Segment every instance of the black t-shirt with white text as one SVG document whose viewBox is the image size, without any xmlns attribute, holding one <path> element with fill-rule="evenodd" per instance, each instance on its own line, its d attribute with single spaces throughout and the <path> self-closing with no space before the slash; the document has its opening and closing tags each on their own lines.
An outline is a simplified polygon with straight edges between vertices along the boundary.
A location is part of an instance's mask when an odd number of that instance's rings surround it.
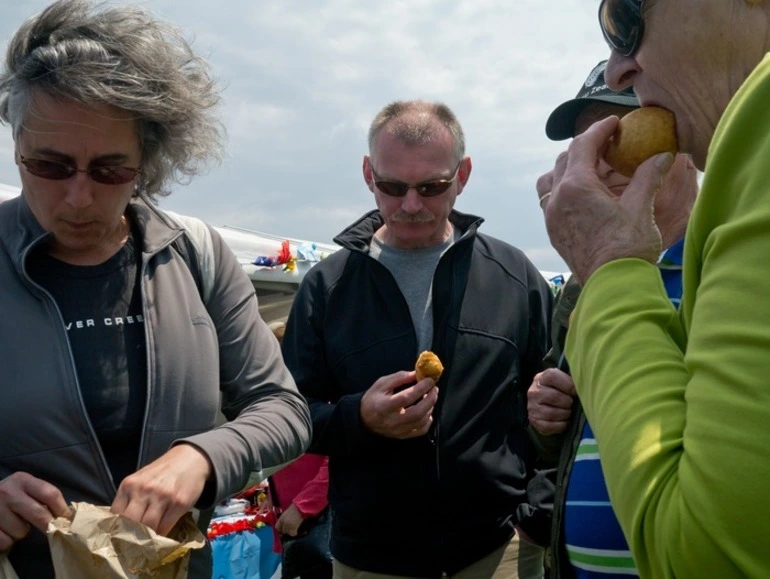
<svg viewBox="0 0 770 579">
<path fill-rule="evenodd" d="M 145 326 L 143 315 L 139 272 L 140 262 L 132 235 L 123 248 L 104 263 L 93 266 L 76 266 L 58 260 L 39 251 L 29 262 L 29 272 L 33 279 L 52 295 L 62 314 L 73 355 L 81 392 L 85 407 L 110 469 L 116 486 L 128 475 L 136 470 L 145 409 L 147 372 Z"/>
</svg>

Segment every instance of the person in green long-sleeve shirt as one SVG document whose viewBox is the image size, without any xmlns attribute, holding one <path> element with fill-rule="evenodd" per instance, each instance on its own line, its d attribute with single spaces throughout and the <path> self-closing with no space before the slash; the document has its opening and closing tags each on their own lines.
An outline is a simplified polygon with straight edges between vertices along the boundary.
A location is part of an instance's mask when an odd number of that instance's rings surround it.
<svg viewBox="0 0 770 579">
<path fill-rule="evenodd" d="M 578 393 L 597 439 L 610 497 L 641 577 L 770 577 L 767 537 L 770 501 L 770 304 L 756 289 L 770 278 L 770 55 L 770 6 L 767 0 L 602 0 L 599 11 L 602 30 L 613 51 L 604 75 L 614 91 L 633 86 L 643 106 L 658 105 L 674 112 L 680 151 L 689 153 L 705 175 L 686 235 L 683 269 L 683 298 L 679 311 L 668 301 L 654 262 L 660 251 L 660 236 L 652 216 L 653 197 L 674 159 L 669 153 L 656 156 L 641 164 L 620 200 L 600 184 L 595 167 L 619 122 L 614 117 L 598 123 L 571 144 L 567 161 L 555 177 L 551 191 L 539 190 L 551 241 L 584 287 L 567 335 L 567 353 Z"/>
</svg>

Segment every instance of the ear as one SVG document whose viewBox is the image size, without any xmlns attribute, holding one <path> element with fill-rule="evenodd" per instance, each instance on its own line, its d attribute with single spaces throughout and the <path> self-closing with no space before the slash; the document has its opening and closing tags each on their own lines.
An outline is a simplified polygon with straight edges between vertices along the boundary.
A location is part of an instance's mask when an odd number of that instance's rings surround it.
<svg viewBox="0 0 770 579">
<path fill-rule="evenodd" d="M 370 157 L 366 154 L 363 159 L 362 168 L 363 176 L 369 190 L 374 193 L 374 178 L 372 172 Z"/>
<path fill-rule="evenodd" d="M 461 162 L 458 172 L 457 178 L 458 186 L 458 190 L 457 195 L 461 194 L 470 176 L 472 169 L 472 162 L 470 157 L 466 156 Z"/>
</svg>

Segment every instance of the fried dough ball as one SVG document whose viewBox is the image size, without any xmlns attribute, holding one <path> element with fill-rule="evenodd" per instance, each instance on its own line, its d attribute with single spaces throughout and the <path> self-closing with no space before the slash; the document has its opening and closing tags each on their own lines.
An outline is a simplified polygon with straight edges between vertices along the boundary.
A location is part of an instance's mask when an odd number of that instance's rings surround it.
<svg viewBox="0 0 770 579">
<path fill-rule="evenodd" d="M 651 106 L 637 109 L 621 118 L 616 132 L 605 153 L 605 160 L 614 170 L 628 177 L 632 177 L 639 165 L 649 158 L 657 154 L 667 152 L 676 155 L 678 148 L 676 132 L 676 122 L 673 113 L 664 108 Z"/>
<path fill-rule="evenodd" d="M 419 356 L 415 365 L 416 379 L 418 382 L 427 377 L 431 378 L 437 383 L 444 369 L 441 362 L 436 354 L 430 351 L 423 351 Z"/>
</svg>

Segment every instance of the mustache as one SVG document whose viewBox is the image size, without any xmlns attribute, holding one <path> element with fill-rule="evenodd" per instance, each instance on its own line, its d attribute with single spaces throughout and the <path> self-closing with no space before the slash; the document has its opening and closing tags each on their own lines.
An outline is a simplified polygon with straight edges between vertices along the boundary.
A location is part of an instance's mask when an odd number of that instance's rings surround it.
<svg viewBox="0 0 770 579">
<path fill-rule="evenodd" d="M 391 216 L 391 220 L 394 222 L 407 223 L 423 223 L 433 221 L 435 220 L 435 216 L 431 213 L 427 211 L 423 211 L 413 214 L 407 213 L 403 211 L 398 211 Z"/>
</svg>

